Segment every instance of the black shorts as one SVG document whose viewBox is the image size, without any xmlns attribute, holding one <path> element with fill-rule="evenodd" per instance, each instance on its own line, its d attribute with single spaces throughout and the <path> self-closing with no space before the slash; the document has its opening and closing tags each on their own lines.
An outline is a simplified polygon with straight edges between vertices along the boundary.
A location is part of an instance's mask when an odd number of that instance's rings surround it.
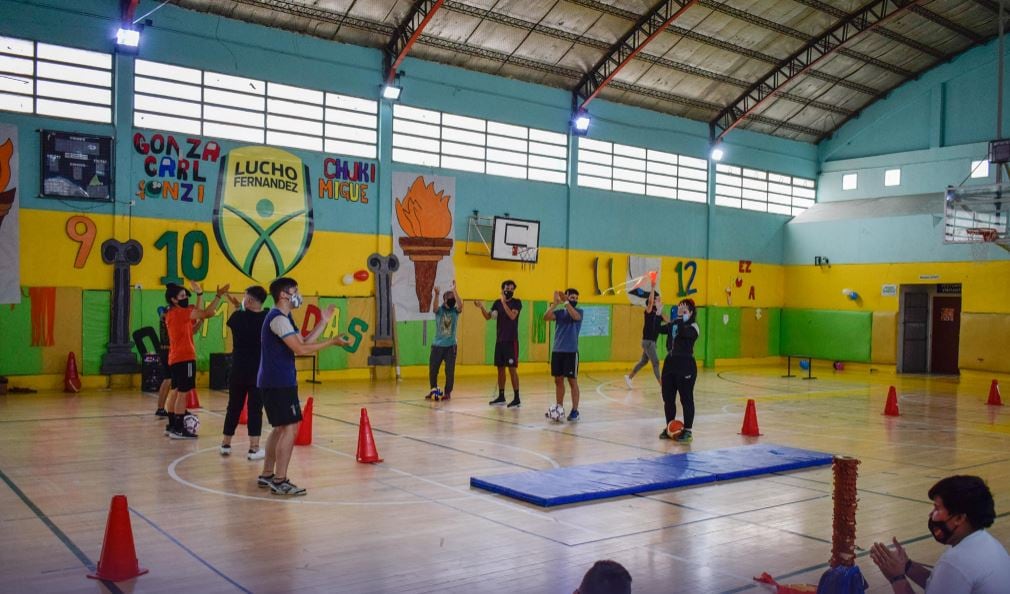
<svg viewBox="0 0 1010 594">
<path fill-rule="evenodd" d="M 286 426 L 300 422 L 303 417 L 296 386 L 288 387 L 260 388 L 262 399 L 268 422 L 274 427 Z"/>
<path fill-rule="evenodd" d="M 498 342 L 495 347 L 494 358 L 494 365 L 497 367 L 518 367 L 519 362 L 518 357 L 519 350 L 518 347 L 518 342 Z"/>
<path fill-rule="evenodd" d="M 551 361 L 551 373 L 552 377 L 566 377 L 573 378 L 577 377 L 578 369 L 578 352 L 552 352 Z"/>
<path fill-rule="evenodd" d="M 195 388 L 195 381 L 196 365 L 194 359 L 173 364 L 169 366 L 169 371 L 171 379 L 171 388 L 183 393 L 187 393 Z"/>
</svg>

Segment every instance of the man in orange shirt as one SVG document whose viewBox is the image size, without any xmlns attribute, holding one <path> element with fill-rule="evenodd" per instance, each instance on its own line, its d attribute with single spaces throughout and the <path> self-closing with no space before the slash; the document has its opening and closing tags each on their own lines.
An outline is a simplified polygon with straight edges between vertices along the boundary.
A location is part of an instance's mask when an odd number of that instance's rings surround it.
<svg viewBox="0 0 1010 594">
<path fill-rule="evenodd" d="M 166 403 L 169 420 L 165 434 L 174 439 L 193 439 L 197 436 L 185 428 L 184 423 L 188 393 L 195 388 L 196 357 L 193 335 L 200 323 L 214 315 L 223 294 L 227 293 L 230 285 L 217 288 L 216 295 L 206 309 L 202 309 L 202 300 L 203 290 L 198 283 L 192 281 L 191 286 L 198 299 L 195 306 L 189 304 L 190 293 L 186 288 L 173 284 L 168 285 L 166 292 L 166 299 L 171 305 L 164 317 L 169 336 L 169 369 L 171 377 L 171 391 Z"/>
</svg>

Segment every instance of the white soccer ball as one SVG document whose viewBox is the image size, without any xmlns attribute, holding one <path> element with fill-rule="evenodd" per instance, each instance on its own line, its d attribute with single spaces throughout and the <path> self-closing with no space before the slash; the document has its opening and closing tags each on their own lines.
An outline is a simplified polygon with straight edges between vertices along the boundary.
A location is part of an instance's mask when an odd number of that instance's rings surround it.
<svg viewBox="0 0 1010 594">
<path fill-rule="evenodd" d="M 554 422 L 560 422 L 564 420 L 565 416 L 565 412 L 563 406 L 555 404 L 549 408 L 545 414 L 547 418 Z"/>
<path fill-rule="evenodd" d="M 200 426 L 200 420 L 196 415 L 192 414 L 187 414 L 183 420 L 184 428 L 189 432 L 195 434 L 197 433 Z"/>
</svg>

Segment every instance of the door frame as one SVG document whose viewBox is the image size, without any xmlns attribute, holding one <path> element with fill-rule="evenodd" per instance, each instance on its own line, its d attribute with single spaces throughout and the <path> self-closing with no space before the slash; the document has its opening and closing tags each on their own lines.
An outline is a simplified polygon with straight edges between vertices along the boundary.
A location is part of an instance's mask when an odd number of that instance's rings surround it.
<svg viewBox="0 0 1010 594">
<path fill-rule="evenodd" d="M 898 325 L 896 341 L 897 352 L 896 357 L 896 373 L 903 373 L 904 321 L 905 297 L 906 293 L 925 293 L 927 297 L 927 312 L 926 359 L 925 374 L 931 374 L 932 364 L 933 323 L 934 299 L 938 296 L 956 296 L 961 298 L 961 314 L 963 319 L 964 300 L 963 283 L 922 283 L 904 283 L 899 285 L 899 296 Z M 955 284 L 961 285 L 961 293 L 939 292 L 939 284 L 949 285 Z M 957 339 L 960 340 L 960 332 Z"/>
</svg>

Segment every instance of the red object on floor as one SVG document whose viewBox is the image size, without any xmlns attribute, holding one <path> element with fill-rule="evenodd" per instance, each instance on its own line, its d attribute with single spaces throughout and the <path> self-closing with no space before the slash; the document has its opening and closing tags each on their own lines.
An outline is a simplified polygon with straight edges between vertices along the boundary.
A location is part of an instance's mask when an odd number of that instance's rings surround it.
<svg viewBox="0 0 1010 594">
<path fill-rule="evenodd" d="M 760 434 L 756 413 L 756 407 L 754 399 L 748 399 L 746 407 L 744 420 L 740 434 L 746 436 L 760 436 Z"/>
<path fill-rule="evenodd" d="M 77 366 L 75 354 L 71 351 L 68 355 L 64 380 L 64 392 L 77 393 L 81 390 L 82 385 Z"/>
<path fill-rule="evenodd" d="M 115 495 L 112 499 L 100 559 L 95 573 L 87 576 L 92 579 L 105 580 L 115 582 L 131 579 L 147 573 L 147 569 L 140 568 L 135 549 L 126 495 Z"/>
<path fill-rule="evenodd" d="M 299 429 L 293 445 L 311 445 L 312 439 L 313 398 L 309 397 L 302 412 L 302 421 L 300 422 Z"/>
<path fill-rule="evenodd" d="M 186 409 L 198 409 L 202 408 L 199 401 L 197 393 L 195 388 L 187 393 L 187 400 Z"/>
<path fill-rule="evenodd" d="M 896 389 L 894 386 L 890 386 L 885 406 L 884 415 L 887 416 L 899 416 L 900 414 L 897 400 Z"/>
<path fill-rule="evenodd" d="M 248 425 L 248 395 L 247 395 L 244 402 L 238 421 L 240 425 Z"/>
<path fill-rule="evenodd" d="M 366 409 L 362 407 L 359 426 L 359 435 L 356 456 L 356 460 L 360 463 L 378 463 L 384 461 L 378 456 L 370 423 Z"/>
<path fill-rule="evenodd" d="M 993 379 L 990 387 L 987 404 L 989 405 L 1002 406 L 1001 396 L 997 379 Z"/>
</svg>

